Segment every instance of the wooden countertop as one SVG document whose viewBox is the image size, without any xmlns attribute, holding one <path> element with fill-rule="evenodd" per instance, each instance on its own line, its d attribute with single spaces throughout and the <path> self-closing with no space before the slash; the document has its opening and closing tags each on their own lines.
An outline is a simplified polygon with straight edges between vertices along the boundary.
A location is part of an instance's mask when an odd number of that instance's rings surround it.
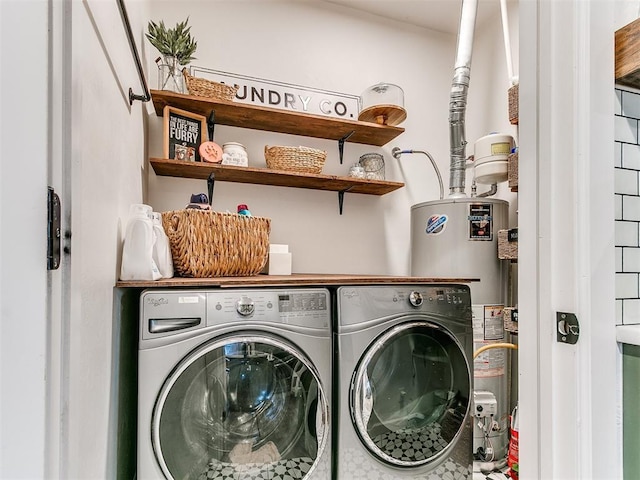
<svg viewBox="0 0 640 480">
<path fill-rule="evenodd" d="M 259 275 L 248 277 L 187 278 L 178 277 L 170 279 L 164 279 L 156 281 L 118 281 L 115 287 L 132 288 L 161 288 L 184 287 L 218 287 L 222 288 L 235 287 L 251 287 L 300 285 L 309 286 L 335 286 L 358 285 L 389 284 L 458 283 L 464 284 L 480 281 L 476 278 L 448 278 L 375 275 L 339 274 L 293 274 L 291 275 Z"/>
</svg>

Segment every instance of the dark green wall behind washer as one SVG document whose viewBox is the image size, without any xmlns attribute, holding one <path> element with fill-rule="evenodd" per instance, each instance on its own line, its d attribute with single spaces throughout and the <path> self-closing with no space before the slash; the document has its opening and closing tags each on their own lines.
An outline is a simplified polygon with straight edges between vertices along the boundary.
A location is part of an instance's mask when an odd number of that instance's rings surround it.
<svg viewBox="0 0 640 480">
<path fill-rule="evenodd" d="M 623 354 L 623 458 L 624 480 L 637 480 L 640 470 L 640 353 L 640 346 L 623 344 Z"/>
</svg>

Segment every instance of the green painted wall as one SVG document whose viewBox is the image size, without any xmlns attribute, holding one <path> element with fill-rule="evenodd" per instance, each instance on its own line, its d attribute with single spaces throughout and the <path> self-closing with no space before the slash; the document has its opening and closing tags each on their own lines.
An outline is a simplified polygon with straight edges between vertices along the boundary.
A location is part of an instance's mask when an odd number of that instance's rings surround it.
<svg viewBox="0 0 640 480">
<path fill-rule="evenodd" d="M 624 480 L 637 480 L 640 476 L 640 359 L 640 346 L 623 344 L 623 458 Z"/>
</svg>

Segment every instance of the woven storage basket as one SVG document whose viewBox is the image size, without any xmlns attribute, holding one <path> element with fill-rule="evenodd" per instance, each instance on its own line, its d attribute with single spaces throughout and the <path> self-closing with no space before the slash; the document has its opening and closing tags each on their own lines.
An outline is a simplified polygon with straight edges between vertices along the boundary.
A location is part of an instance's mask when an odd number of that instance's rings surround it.
<svg viewBox="0 0 640 480">
<path fill-rule="evenodd" d="M 268 144 L 265 148 L 265 158 L 267 166 L 271 169 L 278 170 L 318 174 L 322 171 L 327 155 L 326 151 L 301 146 L 297 147 L 285 146 L 275 146 L 269 147 Z"/>
<path fill-rule="evenodd" d="M 508 171 L 508 185 L 511 191 L 518 191 L 518 152 L 515 152 L 508 155 L 507 159 Z"/>
<path fill-rule="evenodd" d="M 212 98 L 218 100 L 233 101 L 237 91 L 237 87 L 232 86 L 212 81 L 202 78 L 191 76 L 186 68 L 182 71 L 189 94 L 202 97 Z"/>
<path fill-rule="evenodd" d="M 168 237 L 175 271 L 179 276 L 203 278 L 227 276 L 249 276 L 258 274 L 265 265 L 269 248 L 270 219 L 266 218 L 216 212 L 208 210 L 185 209 L 161 213 L 163 226 Z"/>
<path fill-rule="evenodd" d="M 519 83 L 509 88 L 508 93 L 509 115 L 509 120 L 512 125 L 517 125 L 519 122 Z"/>
<path fill-rule="evenodd" d="M 504 324 L 504 328 L 507 332 L 518 334 L 518 322 L 517 320 L 518 316 L 518 312 L 517 308 L 513 307 L 505 307 L 503 320 Z"/>
<path fill-rule="evenodd" d="M 517 229 L 507 230 L 498 230 L 498 259 L 518 260 L 518 252 Z M 509 238 L 509 232 L 515 233 L 515 240 L 510 242 Z"/>
</svg>

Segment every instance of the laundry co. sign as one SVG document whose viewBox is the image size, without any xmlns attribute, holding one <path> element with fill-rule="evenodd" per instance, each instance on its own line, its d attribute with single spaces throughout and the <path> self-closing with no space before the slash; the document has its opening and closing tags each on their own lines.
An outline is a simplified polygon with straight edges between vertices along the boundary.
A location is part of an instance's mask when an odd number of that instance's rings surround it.
<svg viewBox="0 0 640 480">
<path fill-rule="evenodd" d="M 240 103 L 246 103 L 274 108 L 334 117 L 350 119 L 358 119 L 359 96 L 327 91 L 241 75 L 192 66 L 191 71 L 194 76 L 239 87 L 234 100 Z"/>
</svg>

